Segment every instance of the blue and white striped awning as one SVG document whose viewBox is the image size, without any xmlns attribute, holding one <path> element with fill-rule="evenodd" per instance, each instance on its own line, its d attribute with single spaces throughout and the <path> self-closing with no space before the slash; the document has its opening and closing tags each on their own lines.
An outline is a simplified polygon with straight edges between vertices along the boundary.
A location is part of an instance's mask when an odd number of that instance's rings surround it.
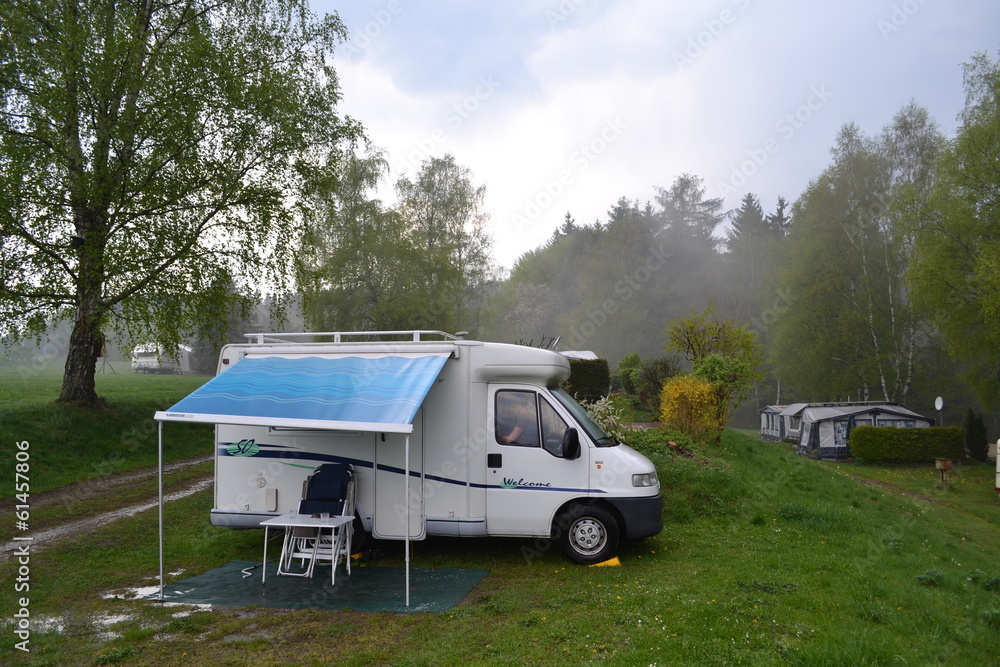
<svg viewBox="0 0 1000 667">
<path fill-rule="evenodd" d="M 410 433 L 416 413 L 450 355 L 446 353 L 394 354 L 318 355 L 248 355 L 167 410 L 155 413 L 156 420 L 315 429 Z"/>
</svg>

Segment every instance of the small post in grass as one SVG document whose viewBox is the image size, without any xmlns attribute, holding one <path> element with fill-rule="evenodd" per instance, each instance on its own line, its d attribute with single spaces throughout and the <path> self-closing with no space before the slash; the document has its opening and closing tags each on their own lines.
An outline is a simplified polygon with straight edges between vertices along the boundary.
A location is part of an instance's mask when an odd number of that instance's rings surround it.
<svg viewBox="0 0 1000 667">
<path fill-rule="evenodd" d="M 952 466 L 950 459 L 942 458 L 937 458 L 935 461 L 935 467 L 940 473 L 941 482 L 939 486 L 941 488 L 946 489 L 950 488 L 949 479 L 951 466 Z"/>
</svg>

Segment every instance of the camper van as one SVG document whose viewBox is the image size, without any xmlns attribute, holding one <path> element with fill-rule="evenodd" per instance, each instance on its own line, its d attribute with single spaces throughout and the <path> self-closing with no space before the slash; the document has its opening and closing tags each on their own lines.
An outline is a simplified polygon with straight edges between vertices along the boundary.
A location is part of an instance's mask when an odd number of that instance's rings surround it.
<svg viewBox="0 0 1000 667">
<path fill-rule="evenodd" d="M 135 347 L 131 356 L 131 368 L 137 373 L 191 374 L 191 357 L 194 349 L 182 344 L 172 353 L 161 346 L 154 344 L 146 344 Z"/>
<path fill-rule="evenodd" d="M 465 537 L 500 536 L 536 539 L 531 550 L 557 541 L 569 560 L 589 565 L 612 558 L 621 540 L 640 540 L 661 532 L 663 501 L 655 468 L 646 457 L 610 437 L 560 385 L 570 376 L 567 358 L 551 350 L 471 340 L 439 331 L 252 335 L 249 343 L 224 346 L 215 378 L 164 414 L 171 419 L 216 422 L 214 525 L 247 528 L 273 516 L 296 511 L 308 476 L 321 464 L 338 461 L 352 465 L 355 484 L 356 530 L 381 539 L 422 539 L 429 535 Z"/>
</svg>

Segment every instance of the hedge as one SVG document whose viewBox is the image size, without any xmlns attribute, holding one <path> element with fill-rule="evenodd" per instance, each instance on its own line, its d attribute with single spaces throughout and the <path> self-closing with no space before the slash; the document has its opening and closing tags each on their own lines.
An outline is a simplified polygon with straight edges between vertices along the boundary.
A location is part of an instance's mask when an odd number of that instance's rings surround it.
<svg viewBox="0 0 1000 667">
<path fill-rule="evenodd" d="M 564 389 L 578 400 L 590 403 L 595 402 L 608 395 L 610 384 L 610 371 L 607 359 L 586 360 L 570 359 L 571 374 L 569 379 L 562 385 Z"/>
<path fill-rule="evenodd" d="M 963 428 L 957 427 L 906 428 L 865 426 L 855 427 L 851 432 L 848 443 L 853 457 L 859 461 L 869 463 L 921 463 L 932 462 L 937 458 L 960 460 L 964 458 L 965 448 Z"/>
</svg>

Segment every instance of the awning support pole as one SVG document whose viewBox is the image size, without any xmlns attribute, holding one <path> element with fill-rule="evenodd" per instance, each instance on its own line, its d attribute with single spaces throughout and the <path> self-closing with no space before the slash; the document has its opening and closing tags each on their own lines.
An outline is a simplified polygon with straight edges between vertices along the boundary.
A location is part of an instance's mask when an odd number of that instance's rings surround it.
<svg viewBox="0 0 1000 667">
<path fill-rule="evenodd" d="M 408 433 L 405 437 L 405 447 L 404 451 L 405 465 L 404 490 L 404 496 L 407 507 L 406 525 L 405 548 L 405 605 L 408 609 L 410 605 L 410 523 L 411 501 L 409 490 L 410 472 L 409 453 L 410 437 Z"/>
<path fill-rule="evenodd" d="M 159 575 L 160 591 L 159 600 L 164 600 L 164 533 L 163 508 L 163 422 L 159 420 L 158 425 L 158 512 L 159 534 Z"/>
</svg>

